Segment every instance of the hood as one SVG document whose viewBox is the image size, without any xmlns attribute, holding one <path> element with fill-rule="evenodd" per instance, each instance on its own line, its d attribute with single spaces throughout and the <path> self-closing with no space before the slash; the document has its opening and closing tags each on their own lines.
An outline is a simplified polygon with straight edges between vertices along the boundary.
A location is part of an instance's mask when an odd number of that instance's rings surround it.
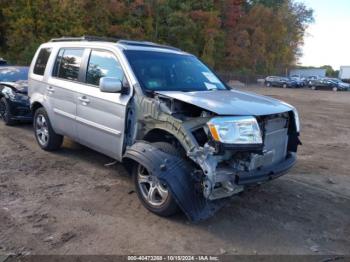
<svg viewBox="0 0 350 262">
<path fill-rule="evenodd" d="M 293 110 L 293 107 L 281 101 L 268 97 L 263 96 L 248 92 L 243 92 L 235 90 L 224 90 L 222 91 L 206 91 L 192 92 L 170 91 L 157 91 L 156 93 L 161 95 L 179 100 L 191 104 L 220 115 L 247 115 L 260 116 L 281 113 Z"/>
<path fill-rule="evenodd" d="M 12 82 L 0 82 L 1 85 L 6 86 L 11 88 L 17 93 L 23 94 L 27 94 L 28 92 L 28 82 L 26 81 L 20 80 L 22 81 Z"/>
</svg>

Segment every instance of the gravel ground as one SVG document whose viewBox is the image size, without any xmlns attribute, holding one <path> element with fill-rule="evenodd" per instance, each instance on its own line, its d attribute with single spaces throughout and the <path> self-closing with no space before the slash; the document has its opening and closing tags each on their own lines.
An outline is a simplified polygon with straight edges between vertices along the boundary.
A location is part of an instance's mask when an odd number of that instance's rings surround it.
<svg viewBox="0 0 350 262">
<path fill-rule="evenodd" d="M 66 139 L 61 151 L 54 153 L 43 152 L 37 145 L 30 125 L 7 127 L 0 123 L 0 254 L 16 253 L 21 254 L 225 254 L 350 254 L 350 93 L 272 88 L 248 88 L 248 90 L 281 99 L 296 106 L 301 114 L 303 145 L 300 149 L 298 164 L 288 175 L 232 199 L 227 207 L 205 222 L 191 225 L 182 213 L 169 219 L 160 218 L 143 209 L 134 191 L 131 180 L 122 165 L 104 166 L 113 160 Z"/>
</svg>

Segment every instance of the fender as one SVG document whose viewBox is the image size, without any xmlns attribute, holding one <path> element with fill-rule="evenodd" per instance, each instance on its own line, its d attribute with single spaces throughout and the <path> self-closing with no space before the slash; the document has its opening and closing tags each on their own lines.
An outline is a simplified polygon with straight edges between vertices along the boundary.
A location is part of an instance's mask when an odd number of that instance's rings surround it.
<svg viewBox="0 0 350 262">
<path fill-rule="evenodd" d="M 207 219 L 216 213 L 219 209 L 223 207 L 227 201 L 224 198 L 219 201 L 211 201 L 204 198 L 203 194 L 196 184 L 198 185 L 199 181 L 196 181 L 191 169 L 182 158 L 165 153 L 149 143 L 144 141 L 139 141 L 127 148 L 123 159 L 131 159 L 143 165 L 149 172 L 158 177 L 158 179 L 167 184 L 175 200 L 180 208 L 185 214 L 190 221 L 197 222 Z"/>
<path fill-rule="evenodd" d="M 43 95 L 38 93 L 34 93 L 30 98 L 30 107 L 32 111 L 32 106 L 33 108 L 34 103 L 38 102 L 39 103 L 45 107 L 46 105 L 45 100 Z"/>
</svg>

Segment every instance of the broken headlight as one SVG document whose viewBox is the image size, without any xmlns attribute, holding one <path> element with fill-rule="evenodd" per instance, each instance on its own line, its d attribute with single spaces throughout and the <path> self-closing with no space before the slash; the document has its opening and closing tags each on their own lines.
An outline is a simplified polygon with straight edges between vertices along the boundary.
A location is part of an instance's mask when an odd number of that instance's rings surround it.
<svg viewBox="0 0 350 262">
<path fill-rule="evenodd" d="M 262 144 L 262 138 L 260 128 L 255 117 L 249 116 L 242 116 L 240 117 L 219 117 L 211 119 L 207 124 L 209 128 L 211 134 L 214 140 L 222 143 L 229 144 Z"/>
<path fill-rule="evenodd" d="M 16 99 L 16 94 L 12 89 L 8 87 L 4 87 L 2 90 L 2 92 L 5 96 L 7 98 L 11 100 L 11 101 L 15 101 Z"/>
</svg>

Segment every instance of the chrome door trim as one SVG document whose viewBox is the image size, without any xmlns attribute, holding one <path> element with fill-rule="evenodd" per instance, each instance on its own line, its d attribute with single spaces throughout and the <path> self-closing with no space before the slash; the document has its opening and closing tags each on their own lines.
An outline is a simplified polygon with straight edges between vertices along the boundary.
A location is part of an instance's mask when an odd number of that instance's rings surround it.
<svg viewBox="0 0 350 262">
<path fill-rule="evenodd" d="M 71 119 L 75 120 L 76 118 L 76 116 L 72 114 L 68 113 L 56 108 L 53 109 L 54 113 L 55 113 L 59 115 L 64 116 Z"/>
<path fill-rule="evenodd" d="M 78 122 L 92 127 L 117 136 L 121 136 L 121 132 L 119 132 L 119 131 L 93 122 L 80 117 L 78 117 L 60 110 L 55 108 L 53 111 L 57 114 L 58 114 L 77 121 Z"/>
<path fill-rule="evenodd" d="M 80 117 L 76 117 L 76 121 L 83 124 L 90 126 L 99 130 L 101 130 L 107 133 L 109 133 L 117 136 L 121 136 L 121 132 L 119 132 L 119 131 L 96 123 L 85 119 Z"/>
</svg>

